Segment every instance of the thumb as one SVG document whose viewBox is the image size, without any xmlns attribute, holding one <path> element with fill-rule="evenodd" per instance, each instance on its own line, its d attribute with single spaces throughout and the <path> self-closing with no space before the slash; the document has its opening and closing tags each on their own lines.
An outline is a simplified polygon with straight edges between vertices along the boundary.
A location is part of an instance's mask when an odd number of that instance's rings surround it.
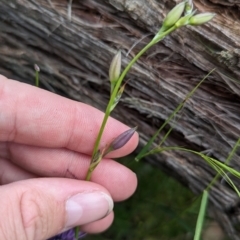
<svg viewBox="0 0 240 240">
<path fill-rule="evenodd" d="M 59 233 L 67 230 L 75 226 L 86 224 L 103 218 L 111 212 L 113 207 L 113 201 L 106 189 L 99 185 L 91 182 L 70 179 L 54 178 L 37 178 L 11 183 L 0 187 L 0 235 L 0 240 L 37 240 L 49 238 Z"/>
</svg>

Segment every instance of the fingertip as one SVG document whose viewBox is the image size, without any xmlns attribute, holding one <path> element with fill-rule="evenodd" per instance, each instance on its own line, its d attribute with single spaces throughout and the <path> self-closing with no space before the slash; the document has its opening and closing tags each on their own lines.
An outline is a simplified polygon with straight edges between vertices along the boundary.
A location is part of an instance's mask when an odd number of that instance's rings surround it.
<svg viewBox="0 0 240 240">
<path fill-rule="evenodd" d="M 0 238 L 2 240 L 1 233 L 4 232 L 8 235 L 3 239 L 16 239 L 12 237 L 12 233 L 19 232 L 18 237 L 27 236 L 28 239 L 46 239 L 56 234 L 64 229 L 68 229 L 78 225 L 84 225 L 103 218 L 111 211 L 113 205 L 111 196 L 105 188 L 95 183 L 70 179 L 52 178 L 38 178 L 36 179 L 32 179 L 20 181 L 2 186 L 0 195 L 8 197 L 1 198 L 0 205 L 5 207 L 0 209 L 0 214 L 5 217 L 6 224 L 2 226 L 5 228 L 0 233 Z"/>
<path fill-rule="evenodd" d="M 113 198 L 116 202 L 125 200 L 129 198 L 135 191 L 137 187 L 137 182 L 138 182 L 136 174 L 131 170 L 123 165 L 122 165 L 115 161 L 110 159 L 104 159 L 95 170 L 92 175 L 92 176 L 91 180 L 103 186 L 110 191 L 111 194 Z"/>
<path fill-rule="evenodd" d="M 107 230 L 111 225 L 112 224 L 114 219 L 114 215 L 113 210 L 109 215 L 104 218 L 94 222 L 84 225 L 81 226 L 81 231 L 86 232 L 91 234 L 95 234 L 100 233 Z"/>
<path fill-rule="evenodd" d="M 0 74 L 0 81 L 4 81 L 8 79 L 4 76 Z"/>
</svg>

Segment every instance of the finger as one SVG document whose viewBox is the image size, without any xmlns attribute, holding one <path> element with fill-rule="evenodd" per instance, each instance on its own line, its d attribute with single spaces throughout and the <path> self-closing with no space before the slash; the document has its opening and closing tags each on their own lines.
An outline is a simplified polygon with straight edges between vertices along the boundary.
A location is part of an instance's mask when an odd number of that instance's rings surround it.
<svg viewBox="0 0 240 240">
<path fill-rule="evenodd" d="M 81 231 L 86 232 L 93 234 L 99 233 L 104 231 L 108 229 L 111 225 L 114 219 L 114 214 L 112 211 L 109 215 L 104 218 L 94 222 L 81 226 Z"/>
<path fill-rule="evenodd" d="M 37 176 L 27 171 L 22 169 L 14 164 L 5 159 L 1 158 L 0 159 L 0 167 L 1 165 L 0 172 L 0 185 L 8 184 L 13 182 L 37 177 Z"/>
<path fill-rule="evenodd" d="M 53 177 L 62 177 L 75 178 L 83 180 L 86 178 L 86 174 L 89 166 L 90 161 L 89 156 L 65 149 L 54 149 L 34 147 L 18 144 L 7 144 L 7 151 L 0 151 L 0 156 L 2 154 L 17 165 L 26 170 L 40 176 Z M 103 159 L 96 169 L 94 171 L 92 175 L 91 181 L 95 182 L 103 186 L 108 190 L 115 201 L 121 201 L 131 196 L 135 191 L 137 184 L 137 179 L 135 174 L 129 169 L 113 160 L 107 159 Z M 0 149 L 2 149 L 0 143 Z M 4 154 L 6 152 L 9 154 Z"/>
<path fill-rule="evenodd" d="M 82 152 L 86 154 L 91 154 L 104 114 L 98 110 L 85 104 L 70 100 L 41 89 L 22 83 L 12 80 L 8 80 L 0 75 L 0 110 L 1 114 L 0 123 L 0 141 L 12 141 L 19 143 L 27 144 L 45 147 L 55 147 L 59 148 L 64 147 L 76 151 Z M 109 117 L 101 142 L 101 148 L 110 142 L 117 136 L 128 129 L 127 126 Z M 138 137 L 136 133 L 129 142 L 121 149 L 114 152 L 114 158 L 128 154 L 134 150 L 138 142 Z"/>
<path fill-rule="evenodd" d="M 89 182 L 83 182 L 78 180 L 54 178 L 40 178 L 38 179 L 25 180 L 2 186 L 0 189 L 0 195 L 5 197 L 0 197 L 0 205 L 5 207 L 0 209 L 1 220 L 0 239 L 20 239 L 24 240 L 47 239 L 62 231 L 64 231 L 78 225 L 83 225 L 103 218 L 111 212 L 113 207 L 113 202 L 107 190 L 97 184 Z M 108 223 L 103 223 L 102 227 L 103 231 Z M 101 224 L 98 228 L 101 232 Z M 110 218 L 107 222 L 111 222 Z"/>
</svg>

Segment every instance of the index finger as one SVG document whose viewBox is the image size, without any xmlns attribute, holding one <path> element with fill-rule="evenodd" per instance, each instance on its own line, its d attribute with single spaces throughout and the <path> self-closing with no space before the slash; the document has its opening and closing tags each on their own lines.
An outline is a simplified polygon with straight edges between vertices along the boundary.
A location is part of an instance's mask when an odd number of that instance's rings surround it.
<svg viewBox="0 0 240 240">
<path fill-rule="evenodd" d="M 7 79 L 0 75 L 0 141 L 7 141 L 44 147 L 65 148 L 87 154 L 91 154 L 104 114 L 100 111 L 88 105 L 65 98 L 44 90 L 16 81 Z M 128 129 L 127 126 L 112 118 L 109 118 L 101 141 L 102 148 L 120 134 Z M 136 133 L 132 138 L 123 148 L 116 151 L 113 157 L 117 157 L 128 154 L 134 150 L 138 142 L 138 136 Z"/>
</svg>

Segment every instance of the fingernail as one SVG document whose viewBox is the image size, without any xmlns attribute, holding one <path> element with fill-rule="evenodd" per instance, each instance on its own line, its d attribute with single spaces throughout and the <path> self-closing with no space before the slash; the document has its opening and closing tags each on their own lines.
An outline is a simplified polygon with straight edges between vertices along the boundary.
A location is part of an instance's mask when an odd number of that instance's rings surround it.
<svg viewBox="0 0 240 240">
<path fill-rule="evenodd" d="M 103 192 L 95 191 L 93 192 L 84 192 L 73 196 L 67 200 L 66 205 L 67 218 L 65 226 L 65 229 L 76 226 L 81 225 L 95 221 L 100 219 L 106 216 L 112 211 L 113 207 L 113 201 L 111 197 L 107 194 Z"/>
</svg>

